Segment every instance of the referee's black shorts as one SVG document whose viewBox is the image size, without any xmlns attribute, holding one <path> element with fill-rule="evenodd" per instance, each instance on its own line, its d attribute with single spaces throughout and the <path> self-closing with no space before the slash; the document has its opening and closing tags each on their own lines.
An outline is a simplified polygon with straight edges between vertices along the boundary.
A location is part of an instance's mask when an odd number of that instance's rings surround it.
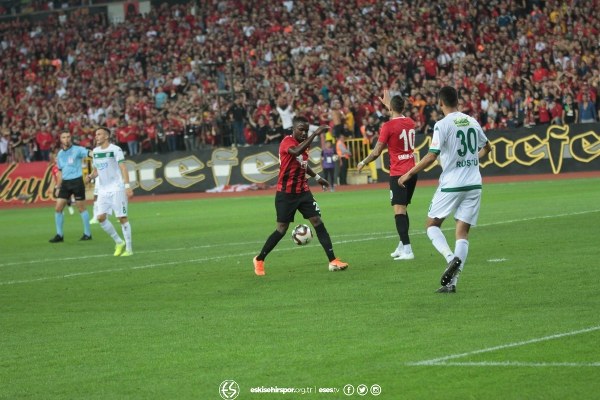
<svg viewBox="0 0 600 400">
<path fill-rule="evenodd" d="M 73 179 L 69 180 L 63 180 L 58 194 L 58 198 L 65 199 L 69 199 L 73 194 L 76 201 L 81 201 L 85 200 L 85 186 L 83 181 L 83 177 Z"/>
<path fill-rule="evenodd" d="M 405 183 L 405 188 L 399 186 L 398 182 L 399 176 L 390 176 L 390 193 L 391 205 L 406 205 L 410 204 L 417 184 L 418 177 L 419 176 L 415 175 Z"/>
<path fill-rule="evenodd" d="M 277 191 L 275 198 L 275 205 L 277 217 L 277 222 L 286 223 L 294 222 L 295 211 L 299 211 L 305 219 L 308 219 L 315 216 L 320 216 L 320 210 L 311 192 L 309 191 L 303 192 L 298 194 L 288 193 Z"/>
</svg>

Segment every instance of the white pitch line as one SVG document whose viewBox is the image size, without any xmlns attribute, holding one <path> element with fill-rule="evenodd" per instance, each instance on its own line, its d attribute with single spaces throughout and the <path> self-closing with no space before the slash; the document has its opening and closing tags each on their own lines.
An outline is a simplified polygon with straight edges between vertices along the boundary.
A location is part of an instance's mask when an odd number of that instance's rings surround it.
<svg viewBox="0 0 600 400">
<path fill-rule="evenodd" d="M 561 367 L 600 367 L 600 362 L 581 363 L 563 362 L 530 362 L 508 361 L 501 362 L 442 362 L 430 365 L 435 366 L 452 366 L 483 367 Z"/>
<path fill-rule="evenodd" d="M 462 358 L 478 354 L 486 353 L 509 348 L 517 347 L 565 337 L 572 336 L 595 331 L 600 330 L 600 326 L 596 326 L 589 328 L 563 333 L 537 338 L 524 341 L 511 343 L 463 353 L 455 354 L 433 359 L 409 363 L 406 365 L 415 366 L 447 365 L 446 360 Z"/>
<path fill-rule="evenodd" d="M 191 260 L 187 260 L 157 264 L 151 264 L 123 269 L 121 268 L 112 270 L 92 271 L 88 271 L 50 277 L 43 277 L 26 280 L 16 280 L 0 282 L 0 286 L 22 283 L 29 283 L 78 276 L 92 275 L 100 273 L 117 272 L 125 270 L 129 270 L 151 268 L 170 265 L 178 263 L 182 264 L 194 262 L 208 261 L 255 254 L 255 252 L 250 253 L 232 254 L 221 256 Z M 486 227 L 511 223 L 522 222 L 540 219 L 552 218 L 585 214 L 599 212 L 600 209 L 535 217 L 504 221 L 498 221 L 487 224 L 482 224 L 478 227 Z M 74 260 L 84 260 L 89 258 L 108 257 L 113 257 L 109 255 L 89 255 L 91 256 L 71 257 L 67 258 L 50 260 L 46 259 L 42 260 L 32 260 L 27 262 L 0 264 L 0 267 L 12 265 L 31 264 L 51 261 Z M 382 234 L 380 233 L 370 233 L 371 237 L 364 237 L 359 239 L 335 241 L 334 244 L 345 244 L 392 238 L 396 238 L 396 235 L 376 236 Z M 197 248 L 201 248 L 237 245 L 234 243 L 219 244 L 187 247 L 174 250 L 189 250 Z M 164 252 L 175 251 L 172 249 L 161 249 L 159 250 L 153 250 L 136 252 L 136 254 L 145 254 L 157 252 Z M 296 250 L 296 248 L 280 248 L 273 251 L 285 251 Z M 354 234 L 349 235 L 338 235 L 335 237 L 357 236 Z M 442 229 L 445 231 L 454 231 L 453 227 Z M 412 235 L 422 235 L 426 232 L 416 232 Z M 254 243 L 263 243 L 261 242 L 246 242 L 243 244 Z"/>
<path fill-rule="evenodd" d="M 192 259 L 183 261 L 180 260 L 162 263 L 149 264 L 140 266 L 135 266 L 127 268 L 120 268 L 92 271 L 71 273 L 69 274 L 38 278 L 26 280 L 17 280 L 0 282 L 0 286 L 17 284 L 22 283 L 30 283 L 56 279 L 68 278 L 82 276 L 92 275 L 104 273 L 117 272 L 132 270 L 147 269 L 172 265 L 178 265 L 197 262 L 212 261 L 233 257 L 255 255 L 256 251 L 251 253 L 231 254 L 222 256 L 208 257 L 196 259 Z"/>
<path fill-rule="evenodd" d="M 251 252 L 230 254 L 225 255 L 200 258 L 196 259 L 180 260 L 161 263 L 156 263 L 137 266 L 133 266 L 128 268 L 120 268 L 92 271 L 77 272 L 68 274 L 23 280 L 16 280 L 0 282 L 0 286 L 24 283 L 30 283 L 50 280 L 92 275 L 104 273 L 117 272 L 132 270 L 148 269 L 173 265 L 178 265 L 211 261 L 217 261 L 223 259 L 235 257 L 242 257 L 256 255 L 256 251 Z M 295 251 L 299 249 L 296 247 L 289 248 L 282 248 L 274 250 L 274 252 L 289 251 Z M 362 239 L 344 241 L 343 243 L 348 243 L 365 241 L 363 239 Z M 373 238 L 369 240 L 375 240 Z"/>
<path fill-rule="evenodd" d="M 260 244 L 260 245 L 264 244 L 264 240 L 262 241 L 234 242 L 235 243 L 219 243 L 196 246 L 173 248 L 164 248 L 152 250 L 148 250 L 136 251 L 136 254 L 147 254 L 168 252 L 197 250 L 210 248 L 238 246 Z M 0 263 L 0 267 L 17 266 L 15 265 L 22 266 L 43 263 L 65 261 L 84 260 L 94 258 L 113 257 L 112 254 L 101 254 L 71 257 L 67 257 L 52 259 L 39 259 L 17 262 Z M 381 239 L 396 237 L 396 235 L 390 235 L 387 233 L 378 232 L 374 233 L 369 233 L 370 237 L 365 239 L 365 233 L 348 234 L 336 235 L 336 237 L 348 237 L 363 236 L 362 241 Z M 345 243 L 347 241 L 339 241 L 333 243 Z M 380 236 L 384 234 L 387 236 Z M 351 240 L 350 242 L 355 242 Z"/>
</svg>

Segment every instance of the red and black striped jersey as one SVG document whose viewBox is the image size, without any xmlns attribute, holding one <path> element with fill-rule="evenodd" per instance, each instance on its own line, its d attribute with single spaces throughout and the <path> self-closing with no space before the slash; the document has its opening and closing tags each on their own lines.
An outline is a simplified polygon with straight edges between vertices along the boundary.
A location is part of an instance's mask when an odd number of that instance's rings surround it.
<svg viewBox="0 0 600 400">
<path fill-rule="evenodd" d="M 306 172 L 308 165 L 308 151 L 306 150 L 301 154 L 296 157 L 288 153 L 288 149 L 299 145 L 300 143 L 291 135 L 284 137 L 279 148 L 279 154 L 280 168 L 277 187 L 277 191 L 288 193 L 301 193 L 309 191 Z"/>
</svg>

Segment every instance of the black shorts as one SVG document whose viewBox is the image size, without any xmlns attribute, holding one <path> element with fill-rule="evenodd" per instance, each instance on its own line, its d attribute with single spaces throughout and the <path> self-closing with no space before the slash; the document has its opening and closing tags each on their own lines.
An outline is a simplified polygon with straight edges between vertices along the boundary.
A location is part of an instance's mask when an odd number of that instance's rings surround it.
<svg viewBox="0 0 600 400">
<path fill-rule="evenodd" d="M 405 183 L 405 188 L 400 187 L 398 183 L 399 176 L 390 176 L 390 191 L 391 205 L 402 205 L 406 206 L 411 203 L 412 198 L 417 184 L 418 177 L 419 176 L 415 175 Z"/>
<path fill-rule="evenodd" d="M 277 217 L 277 222 L 286 223 L 294 222 L 295 211 L 299 211 L 305 219 L 321 215 L 319 207 L 311 192 L 309 191 L 298 194 L 287 193 L 277 191 L 275 199 L 275 205 Z"/>
<path fill-rule="evenodd" d="M 65 199 L 69 199 L 71 195 L 75 195 L 75 200 L 80 201 L 85 200 L 85 187 L 82 176 L 76 179 L 68 180 L 63 180 L 58 194 L 58 198 Z"/>
</svg>

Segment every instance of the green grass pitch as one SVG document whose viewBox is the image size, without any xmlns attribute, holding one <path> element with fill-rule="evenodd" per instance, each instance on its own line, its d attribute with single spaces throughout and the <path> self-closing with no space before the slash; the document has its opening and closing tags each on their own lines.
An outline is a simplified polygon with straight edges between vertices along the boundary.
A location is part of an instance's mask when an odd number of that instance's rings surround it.
<svg viewBox="0 0 600 400">
<path fill-rule="evenodd" d="M 95 224 L 92 242 L 78 242 L 82 233 L 79 215 L 65 215 L 65 243 L 52 245 L 47 242 L 54 234 L 52 207 L 0 210 L 0 399 L 220 399 L 219 386 L 224 380 L 234 380 L 240 387 L 239 399 L 593 399 L 600 394 L 600 297 L 599 292 L 600 178 L 485 185 L 479 225 L 471 230 L 469 257 L 455 296 L 435 294 L 445 263 L 426 237 L 423 226 L 434 187 L 418 186 L 409 212 L 415 261 L 393 261 L 389 256 L 397 241 L 387 189 L 315 194 L 334 244 L 336 255 L 351 264 L 346 272 L 329 273 L 323 250 L 316 239 L 306 247 L 297 247 L 287 235 L 266 260 L 266 277 L 256 277 L 251 262 L 275 226 L 273 195 L 130 204 L 135 257 L 114 258 L 112 240 Z M 380 385 L 381 395 L 344 395 L 345 385 L 356 387 Z M 252 393 L 251 388 L 296 388 L 297 393 Z M 453 220 L 445 223 L 444 232 L 453 245 Z M 325 387 L 338 392 L 319 393 Z"/>
</svg>

